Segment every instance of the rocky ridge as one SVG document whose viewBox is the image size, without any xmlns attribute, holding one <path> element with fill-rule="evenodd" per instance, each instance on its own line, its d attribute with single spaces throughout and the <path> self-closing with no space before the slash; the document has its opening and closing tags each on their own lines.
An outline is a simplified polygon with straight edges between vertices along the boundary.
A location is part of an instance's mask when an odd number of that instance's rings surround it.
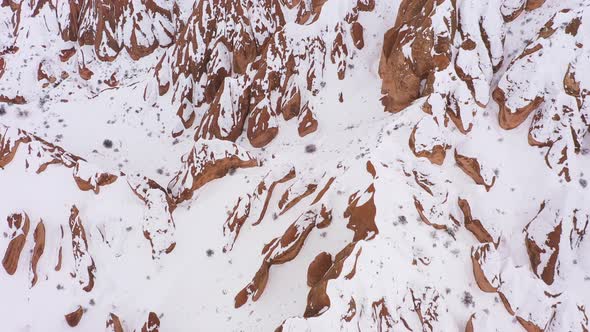
<svg viewBox="0 0 590 332">
<path fill-rule="evenodd" d="M 0 5 L 0 27 L 9 33 L 0 38 L 0 179 L 5 194 L 0 202 L 2 266 L 0 280 L 11 290 L 0 304 L 0 312 L 32 312 L 3 319 L 6 329 L 66 329 L 126 331 L 185 330 L 207 325 L 210 329 L 424 331 L 588 331 L 588 284 L 590 269 L 585 238 L 590 213 L 586 207 L 588 152 L 586 18 L 587 1 L 464 0 L 340 1 L 325 0 L 75 1 L 4 1 Z M 89 148 L 85 133 L 77 127 L 115 133 L 119 140 L 104 140 L 101 148 Z M 163 159 L 156 173 L 142 162 L 140 171 L 117 162 L 150 154 Z M 104 106 L 109 100 L 122 101 L 131 97 L 138 108 L 135 112 Z M 67 132 L 61 143 L 48 137 L 54 130 Z M 48 123 L 56 116 L 61 127 L 52 129 Z M 141 140 L 160 140 L 162 145 L 151 146 Z M 49 298 L 61 298 L 49 309 L 46 304 Z M 136 127 L 151 127 L 145 136 Z M 69 102 L 83 107 L 67 109 Z"/>
</svg>

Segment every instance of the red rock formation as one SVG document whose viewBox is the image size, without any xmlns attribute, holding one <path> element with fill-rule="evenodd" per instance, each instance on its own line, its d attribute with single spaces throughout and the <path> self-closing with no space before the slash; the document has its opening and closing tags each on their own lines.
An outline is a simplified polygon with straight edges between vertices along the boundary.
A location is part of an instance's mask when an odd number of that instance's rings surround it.
<svg viewBox="0 0 590 332">
<path fill-rule="evenodd" d="M 80 163 L 77 163 L 74 169 L 74 179 L 80 190 L 84 191 L 93 190 L 95 194 L 98 194 L 101 186 L 105 186 L 113 183 L 117 180 L 117 176 L 112 174 L 107 173 L 93 172 L 87 164 L 82 165 L 82 167 Z"/>
<path fill-rule="evenodd" d="M 315 285 L 321 280 L 332 264 L 332 256 L 328 253 L 322 252 L 318 254 L 310 264 L 308 268 L 307 277 L 307 285 L 311 287 Z"/>
<path fill-rule="evenodd" d="M 300 120 L 298 128 L 298 132 L 300 137 L 308 136 L 307 135 L 316 131 L 318 126 L 318 123 L 311 109 L 307 102 L 303 107 L 301 113 L 299 117 Z"/>
<path fill-rule="evenodd" d="M 328 209 L 323 203 L 321 209 L 320 214 L 321 219 L 322 217 L 322 221 L 318 222 L 316 226 L 318 229 L 322 229 L 327 227 L 331 224 L 332 220 L 332 209 Z"/>
<path fill-rule="evenodd" d="M 252 226 L 258 225 L 262 220 L 266 214 L 272 195 L 276 186 L 282 183 L 285 183 L 295 178 L 296 174 L 295 169 L 291 168 L 287 173 L 280 177 L 277 177 L 277 172 L 273 170 L 267 173 L 260 183 L 256 187 L 252 193 L 245 196 L 241 196 L 235 204 L 233 211 L 229 214 L 223 228 L 224 235 L 227 239 L 227 243 L 224 247 L 224 252 L 230 251 L 238 236 L 242 227 L 248 219 L 253 219 Z"/>
<path fill-rule="evenodd" d="M 15 104 L 21 105 L 26 103 L 27 102 L 25 98 L 23 96 L 17 95 L 15 97 L 11 97 L 1 94 L 0 95 L 0 103 Z"/>
<path fill-rule="evenodd" d="M 144 324 L 141 329 L 141 332 L 159 332 L 160 325 L 160 321 L 158 316 L 155 312 L 150 312 L 147 320 Z"/>
<path fill-rule="evenodd" d="M 27 136 L 22 134 L 24 133 L 20 130 L 16 130 L 8 127 L 0 127 L 0 168 L 4 168 L 11 162 L 15 155 L 18 149 L 19 143 L 29 143 L 31 139 Z"/>
<path fill-rule="evenodd" d="M 57 261 L 56 265 L 54 269 L 55 271 L 59 271 L 61 270 L 62 260 L 62 254 L 63 244 L 64 232 L 63 225 L 60 225 L 60 235 L 59 244 Z"/>
<path fill-rule="evenodd" d="M 99 195 L 100 187 L 112 184 L 117 180 L 117 176 L 99 170 L 79 157 L 67 152 L 60 147 L 47 142 L 40 138 L 27 132 L 6 127 L 0 125 L 0 167 L 6 167 L 13 159 L 22 144 L 26 146 L 22 153 L 25 154 L 25 167 L 34 169 L 37 174 L 45 171 L 49 165 L 61 166 L 72 169 L 74 180 L 81 191 L 92 190 Z M 151 243 L 154 259 L 162 254 L 171 252 L 175 245 L 173 234 L 175 228 L 171 213 L 175 206 L 173 200 L 161 186 L 154 181 L 145 177 L 134 175 L 125 176 L 123 173 L 132 191 L 143 201 L 147 208 L 144 217 L 146 221 L 143 225 L 144 236 Z M 61 266 L 61 248 L 58 256 L 57 271 Z"/>
<path fill-rule="evenodd" d="M 400 319 L 409 330 L 437 331 L 436 323 L 439 319 L 439 301 L 442 299 L 437 290 L 433 287 L 425 287 L 422 291 L 409 288 L 407 293 L 404 297 L 403 301 L 405 305 L 401 309 L 399 313 Z M 416 315 L 417 319 L 410 320 L 410 315 Z"/>
<path fill-rule="evenodd" d="M 358 191 L 349 197 L 349 203 L 348 207 L 344 213 L 344 217 L 350 219 L 346 227 L 354 231 L 353 241 L 366 240 L 372 239 L 380 232 L 375 224 L 376 208 L 374 200 L 375 188 L 372 183 L 360 196 Z"/>
<path fill-rule="evenodd" d="M 373 320 L 377 323 L 376 327 L 378 332 L 391 331 L 394 326 L 393 318 L 391 316 L 383 298 L 381 300 L 373 302 L 371 306 L 372 310 L 372 316 Z"/>
<path fill-rule="evenodd" d="M 83 290 L 89 292 L 93 289 L 96 269 L 94 261 L 88 250 L 88 244 L 85 230 L 79 215 L 79 211 L 75 205 L 71 209 L 71 214 L 69 220 L 69 225 L 72 237 L 72 249 L 74 260 L 74 272 L 72 273 L 72 277 L 76 278 L 80 285 L 84 285 Z"/>
<path fill-rule="evenodd" d="M 353 299 L 355 298 L 351 298 L 348 305 L 348 309 L 345 315 L 342 316 L 341 320 L 348 322 L 352 321 L 352 320 L 355 316 L 357 311 L 356 306 L 356 301 Z"/>
<path fill-rule="evenodd" d="M 249 111 L 249 92 L 248 87 L 244 87 L 244 82 L 240 80 L 231 78 L 226 78 L 217 93 L 215 98 L 212 102 L 211 106 L 203 118 L 195 136 L 195 140 L 202 139 L 211 139 L 216 138 L 235 142 L 242 133 L 246 118 Z"/>
<path fill-rule="evenodd" d="M 500 108 L 499 117 L 500 126 L 505 129 L 513 129 L 523 124 L 530 114 L 535 113 L 529 128 L 528 140 L 530 145 L 546 149 L 545 162 L 567 181 L 571 180 L 570 160 L 581 152 L 581 143 L 588 131 L 587 91 L 589 88 L 581 77 L 583 70 L 577 69 L 586 67 L 590 58 L 583 51 L 584 32 L 578 27 L 582 24 L 584 9 L 562 9 L 550 19 L 539 32 L 535 40 L 531 41 L 519 56 L 514 59 L 498 84 L 493 96 Z M 553 67 L 551 75 L 539 75 L 537 68 Z"/>
<path fill-rule="evenodd" d="M 6 64 L 5 59 L 0 57 L 0 77 L 1 79 L 5 71 Z"/>
<path fill-rule="evenodd" d="M 295 183 L 286 189 L 278 203 L 278 206 L 280 210 L 280 215 L 285 213 L 302 200 L 308 196 L 314 193 L 317 188 L 317 184 L 307 184 L 307 185 L 300 181 Z"/>
<path fill-rule="evenodd" d="M 248 128 L 247 135 L 252 146 L 259 148 L 265 146 L 277 136 L 278 132 L 278 125 L 276 121 L 276 114 L 270 110 L 268 105 L 258 104 L 252 111 L 248 119 Z"/>
<path fill-rule="evenodd" d="M 34 231 L 34 245 L 32 257 L 31 262 L 31 269 L 33 273 L 33 277 L 31 283 L 31 288 L 35 285 L 38 279 L 37 270 L 37 265 L 40 258 L 43 255 L 45 246 L 45 227 L 42 220 L 40 220 L 36 227 Z"/>
<path fill-rule="evenodd" d="M 106 322 L 106 327 L 108 331 L 113 332 L 122 332 L 124 331 L 122 325 L 118 316 L 112 313 L 110 313 L 108 318 Z"/>
<path fill-rule="evenodd" d="M 143 3 L 138 1 L 126 0 L 114 3 L 100 2 L 95 4 L 82 2 L 58 3 L 56 9 L 61 37 L 67 41 L 77 42 L 81 46 L 87 45 L 92 46 L 97 57 L 102 61 L 113 61 L 124 48 L 131 58 L 136 60 L 151 53 L 159 46 L 168 47 L 174 40 L 174 27 L 172 23 L 172 12 L 170 4 L 157 0 Z"/>
<path fill-rule="evenodd" d="M 426 78 L 433 70 L 443 70 L 450 64 L 452 39 L 456 28 L 455 10 L 451 5 L 451 1 L 442 1 L 422 0 L 418 1 L 404 0 L 400 5 L 396 22 L 393 28 L 386 32 L 384 39 L 383 52 L 379 71 L 383 82 L 382 89 L 386 96 L 383 101 L 387 111 L 394 112 L 399 112 L 420 96 L 420 82 Z M 440 21 L 446 24 L 438 30 L 431 23 L 434 15 L 444 15 L 445 19 Z M 405 55 L 404 52 L 411 52 L 411 57 Z"/>
<path fill-rule="evenodd" d="M 531 11 L 540 7 L 544 4 L 545 0 L 517 0 L 515 1 L 508 1 L 503 3 L 501 7 L 502 14 L 506 22 L 512 21 L 518 17 L 523 11 Z"/>
<path fill-rule="evenodd" d="M 176 244 L 174 236 L 175 226 L 172 214 L 175 204 L 164 188 L 154 181 L 138 174 L 127 176 L 127 181 L 132 190 L 145 204 L 147 208 L 144 213 L 143 234 L 145 238 L 149 241 L 152 249 L 152 256 L 154 259 L 158 258 L 163 254 L 168 254 L 175 248 Z"/>
<path fill-rule="evenodd" d="M 305 24 L 311 24 L 318 19 L 321 12 L 322 7 L 328 0 L 312 0 L 310 1 L 299 1 L 299 8 L 297 14 L 296 23 L 304 25 Z"/>
<path fill-rule="evenodd" d="M 337 65 L 338 77 L 340 80 L 344 79 L 346 71 L 346 62 L 348 55 L 348 50 L 347 45 L 344 41 L 345 32 L 343 24 L 337 24 L 335 27 L 335 32 L 337 32 L 336 39 L 335 37 L 330 55 L 330 59 L 333 64 Z"/>
<path fill-rule="evenodd" d="M 472 251 L 472 257 L 474 276 L 479 287 L 486 292 L 496 292 L 500 298 L 507 312 L 514 317 L 526 331 L 544 331 L 554 319 L 559 301 L 544 290 L 543 282 L 527 274 L 526 268 L 514 266 L 511 258 L 502 258 L 501 248 L 491 243 L 487 243 L 476 247 Z M 523 298 L 515 295 L 523 291 L 528 296 Z M 516 287 L 520 287 L 517 292 Z"/>
<path fill-rule="evenodd" d="M 472 250 L 471 256 L 474 276 L 477 284 L 480 289 L 485 292 L 492 293 L 497 291 L 498 287 L 493 285 L 488 279 L 484 271 L 483 270 L 482 265 L 486 262 L 488 253 L 492 248 L 492 243 L 486 243 Z"/>
<path fill-rule="evenodd" d="M 438 211 L 437 206 L 433 206 L 428 210 L 426 210 L 421 202 L 415 197 L 414 198 L 414 204 L 417 211 L 422 221 L 426 224 L 438 230 L 446 230 L 448 229 L 447 225 L 443 224 L 439 224 L 431 221 L 428 216 L 431 215 L 437 215 Z"/>
<path fill-rule="evenodd" d="M 320 190 L 312 202 L 311 205 L 313 205 L 320 201 L 328 191 L 331 187 L 336 178 L 334 177 L 330 177 L 326 182 L 322 189 Z"/>
<path fill-rule="evenodd" d="M 468 201 L 464 199 L 459 198 L 458 204 L 463 214 L 464 218 L 464 222 L 465 228 L 471 232 L 476 238 L 480 243 L 493 243 L 494 241 L 492 237 L 482 224 L 480 220 L 474 219 L 471 213 L 471 208 Z"/>
<path fill-rule="evenodd" d="M 281 125 L 278 118 L 281 113 L 286 121 L 299 116 L 302 103 L 300 82 L 306 82 L 306 89 L 315 95 L 321 87 L 327 53 L 331 53 L 331 60 L 339 66 L 339 77 L 344 78 L 349 47 L 363 48 L 363 27 L 358 22 L 359 12 L 373 10 L 374 2 L 359 2 L 349 8 L 344 20 L 335 22 L 328 27 L 337 33 L 333 41 L 314 36 L 294 36 L 287 38 L 282 27 L 287 23 L 283 11 L 283 5 L 289 8 L 298 6 L 298 13 L 294 20 L 300 24 L 313 24 L 318 17 L 325 0 L 313 1 L 297 1 L 282 3 L 276 0 L 255 1 L 211 0 L 201 2 L 193 12 L 187 25 L 173 47 L 169 49 L 156 66 L 154 83 L 146 88 L 144 96 L 152 101 L 156 92 L 162 95 L 173 89 L 173 102 L 180 105 L 177 112 L 182 124 L 173 135 L 179 135 L 186 129 L 192 127 L 196 118 L 201 118 L 195 139 L 207 139 L 216 138 L 234 141 L 246 129 L 248 139 L 254 147 L 263 147 L 275 138 Z M 307 115 L 301 125 L 301 136 L 315 130 L 315 120 Z"/>
<path fill-rule="evenodd" d="M 288 121 L 293 118 L 297 117 L 301 112 L 301 92 L 298 85 L 295 82 L 294 76 L 287 82 L 287 86 L 285 90 L 285 93 L 282 99 L 280 108 L 283 115 L 284 120 Z"/>
<path fill-rule="evenodd" d="M 307 299 L 307 306 L 303 317 L 317 317 L 326 311 L 330 306 L 330 299 L 327 293 L 326 293 L 328 282 L 339 277 L 345 262 L 350 256 L 354 252 L 357 242 L 352 242 L 346 246 L 336 255 L 332 264 L 321 280 L 314 285 L 309 291 Z"/>
<path fill-rule="evenodd" d="M 84 191 L 91 190 L 98 194 L 101 186 L 105 186 L 113 183 L 118 178 L 115 175 L 101 172 L 95 169 L 81 158 L 67 152 L 60 147 L 47 142 L 45 140 L 21 130 L 13 130 L 4 126 L 4 132 L 0 138 L 0 167 L 5 167 L 14 157 L 20 144 L 23 143 L 28 145 L 27 167 L 32 167 L 38 165 L 36 172 L 41 174 L 50 165 L 54 164 L 64 166 L 68 168 L 73 168 L 73 178 L 80 189 Z"/>
<path fill-rule="evenodd" d="M 504 36 L 501 24 L 502 20 L 499 4 L 486 0 L 482 1 L 464 1 L 458 4 L 450 0 L 437 1 L 431 0 L 404 0 L 400 5 L 395 25 L 385 34 L 379 70 L 382 81 L 383 104 L 386 111 L 396 113 L 405 109 L 417 100 L 414 109 L 420 109 L 427 114 L 415 127 L 409 139 L 409 145 L 416 156 L 428 158 L 432 163 L 440 165 L 444 162 L 446 151 L 450 146 L 449 137 L 453 135 L 448 123 L 453 123 L 460 133 L 467 134 L 473 128 L 475 117 L 482 112 L 489 101 L 489 92 L 494 73 L 502 65 Z M 426 98 L 417 101 L 420 97 Z"/>
<path fill-rule="evenodd" d="M 449 191 L 449 183 L 440 173 L 429 170 L 429 164 L 416 164 L 414 169 L 408 172 L 403 166 L 402 171 L 407 178 L 406 182 L 411 187 L 415 188 L 413 198 L 414 202 L 414 206 L 422 222 L 438 230 L 448 230 L 453 228 L 460 223 L 451 215 L 452 210 L 450 206 L 452 198 L 450 195 L 455 195 Z M 452 233 L 448 233 L 452 236 Z"/>
<path fill-rule="evenodd" d="M 70 327 L 76 327 L 79 323 L 82 318 L 84 312 L 82 307 L 78 305 L 78 308 L 74 311 L 65 315 L 65 319 L 67 323 Z"/>
<path fill-rule="evenodd" d="M 265 256 L 259 269 L 250 283 L 239 292 L 235 297 L 235 307 L 238 308 L 245 304 L 248 300 L 257 301 L 264 291 L 269 277 L 270 269 L 272 265 L 283 264 L 294 259 L 300 251 L 307 237 L 315 226 L 318 215 L 316 211 L 311 210 L 301 215 L 301 216 L 289 226 L 282 236 L 274 239 L 268 244 L 264 248 L 262 252 Z"/>
<path fill-rule="evenodd" d="M 245 8 L 240 1 L 230 0 L 209 0 L 200 2 L 191 15 L 186 26 L 171 49 L 164 56 L 156 68 L 156 78 L 160 94 L 166 93 L 172 85 L 176 98 L 181 104 L 177 113 L 181 119 L 185 128 L 191 127 L 195 117 L 194 107 L 199 107 L 205 103 L 211 103 L 216 97 L 225 77 L 233 73 L 243 74 L 246 68 L 263 49 L 276 28 L 284 24 L 284 19 L 277 1 L 272 0 L 261 2 L 244 2 Z M 234 95 L 240 95 L 242 91 L 235 91 Z M 227 114 L 228 119 L 234 115 Z"/>
<path fill-rule="evenodd" d="M 191 198 L 194 192 L 201 187 L 212 180 L 220 178 L 226 175 L 230 169 L 245 167 L 253 167 L 259 164 L 249 153 L 245 152 L 236 145 L 226 141 L 205 141 L 194 145 L 190 152 L 182 157 L 182 168 L 168 185 L 168 190 L 176 205 Z"/>
<path fill-rule="evenodd" d="M 10 215 L 7 218 L 8 227 L 9 243 L 3 258 L 2 263 L 4 268 L 8 274 L 12 275 L 16 272 L 21 253 L 24 247 L 30 226 L 30 221 L 28 215 L 23 212 Z"/>
<path fill-rule="evenodd" d="M 525 242 L 531 265 L 533 272 L 547 284 L 549 285 L 553 284 L 556 275 L 559 255 L 563 221 L 559 215 L 555 216 L 555 212 L 545 208 L 545 202 L 543 202 L 538 213 L 532 221 L 528 223 L 524 230 L 526 235 Z"/>
<path fill-rule="evenodd" d="M 415 126 L 409 138 L 409 146 L 416 157 L 423 158 L 427 158 L 432 163 L 438 165 L 442 165 L 446 156 L 446 150 L 450 148 L 441 134 L 440 130 L 437 130 L 438 124 L 430 118 L 425 118 Z"/>
<path fill-rule="evenodd" d="M 472 314 L 469 319 L 467 323 L 465 328 L 465 332 L 474 332 L 473 320 L 475 316 L 475 314 Z"/>
<path fill-rule="evenodd" d="M 496 179 L 495 175 L 490 178 L 489 174 L 485 180 L 484 175 L 488 175 L 486 174 L 482 175 L 484 168 L 479 162 L 476 158 L 472 158 L 459 154 L 456 149 L 454 156 L 458 166 L 470 177 L 473 179 L 476 184 L 481 185 L 485 187 L 486 191 L 489 191 L 494 184 Z"/>
<path fill-rule="evenodd" d="M 258 218 L 252 225 L 257 225 L 261 222 L 264 217 L 266 213 L 267 208 L 275 188 L 277 184 L 285 183 L 295 178 L 296 174 L 295 168 L 291 168 L 287 174 L 275 181 L 273 181 L 267 189 L 265 179 L 260 183 L 257 188 L 257 195 L 260 197 L 265 190 L 266 194 L 262 208 Z"/>
<path fill-rule="evenodd" d="M 224 248 L 223 251 L 226 252 L 231 250 L 240 231 L 249 216 L 250 212 L 251 202 L 251 196 L 247 195 L 247 201 L 245 197 L 240 197 L 232 210 L 228 215 L 228 217 L 224 225 L 224 235 L 227 237 L 231 236 L 232 238 L 229 242 Z"/>
</svg>

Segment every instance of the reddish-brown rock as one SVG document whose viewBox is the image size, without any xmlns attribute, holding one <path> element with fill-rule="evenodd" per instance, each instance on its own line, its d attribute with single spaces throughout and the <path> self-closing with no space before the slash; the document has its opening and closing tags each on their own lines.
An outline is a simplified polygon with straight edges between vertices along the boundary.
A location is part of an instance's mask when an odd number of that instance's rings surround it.
<svg viewBox="0 0 590 332">
<path fill-rule="evenodd" d="M 332 264 L 332 257 L 329 253 L 321 252 L 313 260 L 308 267 L 307 276 L 307 285 L 311 287 L 315 285 L 321 280 Z"/>
<path fill-rule="evenodd" d="M 278 184 L 285 183 L 295 178 L 296 174 L 295 168 L 291 168 L 288 173 L 287 173 L 282 177 L 277 180 L 272 182 L 267 190 L 266 185 L 264 181 L 259 184 L 257 188 L 257 192 L 259 196 L 266 190 L 266 195 L 264 201 L 264 203 L 259 216 L 253 224 L 253 225 L 257 225 L 261 222 L 265 215 L 271 198 L 275 188 Z"/>
<path fill-rule="evenodd" d="M 480 220 L 474 219 L 471 213 L 471 209 L 468 201 L 464 199 L 459 198 L 458 204 L 464 216 L 464 224 L 467 229 L 473 234 L 480 243 L 489 243 L 494 242 L 492 237 L 482 224 Z"/>
<path fill-rule="evenodd" d="M 36 227 L 34 231 L 34 245 L 32 257 L 31 262 L 31 269 L 33 273 L 33 278 L 31 282 L 31 288 L 35 285 L 38 279 L 37 270 L 37 265 L 40 259 L 43 254 L 45 246 L 45 227 L 42 220 L 40 220 Z"/>
<path fill-rule="evenodd" d="M 160 324 L 160 320 L 157 314 L 153 312 L 150 312 L 147 320 L 143 325 L 141 331 L 142 332 L 159 332 Z"/>
<path fill-rule="evenodd" d="M 300 251 L 307 237 L 316 225 L 317 212 L 311 210 L 301 215 L 301 216 L 289 226 L 282 236 L 274 239 L 268 244 L 264 248 L 262 252 L 265 256 L 259 269 L 250 283 L 239 292 L 235 297 L 235 307 L 238 308 L 245 304 L 250 298 L 254 301 L 257 301 L 264 291 L 269 277 L 270 269 L 272 265 L 283 264 L 295 258 Z"/>
<path fill-rule="evenodd" d="M 30 222 L 28 215 L 23 212 L 21 213 L 16 213 L 8 216 L 7 219 L 10 240 L 2 261 L 3 266 L 8 274 L 12 275 L 16 272 L 21 253 L 24 247 L 29 230 Z"/>
<path fill-rule="evenodd" d="M 380 232 L 375 224 L 376 208 L 374 200 L 375 188 L 372 183 L 363 193 L 356 192 L 349 197 L 349 204 L 344 213 L 344 217 L 350 219 L 346 227 L 354 231 L 353 241 L 366 240 L 372 239 Z M 358 205 L 360 201 L 362 204 Z"/>
<path fill-rule="evenodd" d="M 532 271 L 548 285 L 553 284 L 557 271 L 557 267 L 560 249 L 560 245 L 563 223 L 560 216 L 546 207 L 546 202 L 543 202 L 538 213 L 532 221 L 528 223 L 524 230 L 526 235 L 525 242 L 531 265 Z M 541 256 L 546 256 L 550 255 L 542 260 Z"/>
<path fill-rule="evenodd" d="M 308 293 L 306 311 L 305 309 L 304 317 L 316 317 L 320 315 L 330 307 L 331 301 L 326 291 L 327 291 L 328 282 L 339 277 L 345 262 L 350 256 L 354 252 L 357 242 L 352 242 L 344 247 L 335 257 L 332 265 L 324 275 L 322 279 L 313 286 Z"/>
<path fill-rule="evenodd" d="M 318 123 L 312 111 L 306 102 L 299 116 L 299 120 L 298 131 L 300 137 L 304 137 L 311 133 L 315 132 L 317 129 Z"/>
<path fill-rule="evenodd" d="M 476 184 L 481 185 L 485 187 L 486 191 L 489 191 L 494 184 L 496 179 L 494 175 L 488 184 L 483 177 L 481 171 L 482 171 L 482 167 L 476 158 L 471 158 L 460 154 L 455 150 L 454 156 L 458 166 L 469 176 L 473 179 Z"/>
<path fill-rule="evenodd" d="M 207 141 L 196 143 L 190 152 L 182 157 L 183 167 L 170 182 L 168 186 L 168 190 L 176 205 L 191 198 L 194 192 L 201 187 L 212 180 L 220 178 L 226 175 L 230 169 L 253 167 L 258 165 L 258 161 L 249 154 L 231 142 L 217 140 L 219 141 Z"/>
<path fill-rule="evenodd" d="M 82 307 L 78 305 L 78 308 L 74 311 L 65 315 L 65 319 L 67 323 L 70 327 L 75 327 L 78 325 L 82 318 L 84 312 Z"/>
<path fill-rule="evenodd" d="M 74 261 L 74 272 L 72 276 L 77 279 L 80 284 L 86 292 L 90 292 L 94 288 L 95 276 L 94 274 L 96 270 L 94 260 L 90 254 L 85 230 L 79 215 L 79 211 L 75 205 L 72 206 L 69 221 L 69 225 L 72 236 L 72 250 Z"/>
<path fill-rule="evenodd" d="M 116 314 L 110 313 L 108 318 L 106 322 L 106 329 L 110 332 L 124 332 L 122 325 L 119 318 Z"/>
</svg>

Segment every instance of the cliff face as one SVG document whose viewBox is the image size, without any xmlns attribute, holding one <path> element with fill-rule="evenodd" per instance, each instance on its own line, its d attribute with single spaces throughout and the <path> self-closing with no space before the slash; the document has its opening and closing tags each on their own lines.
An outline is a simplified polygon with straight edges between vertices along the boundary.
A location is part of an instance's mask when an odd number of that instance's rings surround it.
<svg viewBox="0 0 590 332">
<path fill-rule="evenodd" d="M 586 232 L 590 217 L 587 185 L 590 71 L 588 1 L 490 0 L 191 0 L 159 1 L 0 0 L 0 241 L 2 299 L 0 305 L 2 330 L 163 331 L 205 330 L 522 331 L 589 331 L 590 265 Z"/>
</svg>

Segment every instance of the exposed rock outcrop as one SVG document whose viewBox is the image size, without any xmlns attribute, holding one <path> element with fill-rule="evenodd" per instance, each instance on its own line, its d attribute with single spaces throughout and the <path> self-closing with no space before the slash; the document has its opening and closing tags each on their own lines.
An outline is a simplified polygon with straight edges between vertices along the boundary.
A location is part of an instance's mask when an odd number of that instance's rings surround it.
<svg viewBox="0 0 590 332">
<path fill-rule="evenodd" d="M 182 168 L 168 185 L 168 190 L 176 205 L 191 198 L 194 192 L 207 183 L 213 180 L 224 176 L 232 169 L 257 166 L 258 162 L 250 154 L 231 142 L 218 140 L 216 141 L 203 141 L 196 143 L 189 153 L 182 157 Z"/>
</svg>

